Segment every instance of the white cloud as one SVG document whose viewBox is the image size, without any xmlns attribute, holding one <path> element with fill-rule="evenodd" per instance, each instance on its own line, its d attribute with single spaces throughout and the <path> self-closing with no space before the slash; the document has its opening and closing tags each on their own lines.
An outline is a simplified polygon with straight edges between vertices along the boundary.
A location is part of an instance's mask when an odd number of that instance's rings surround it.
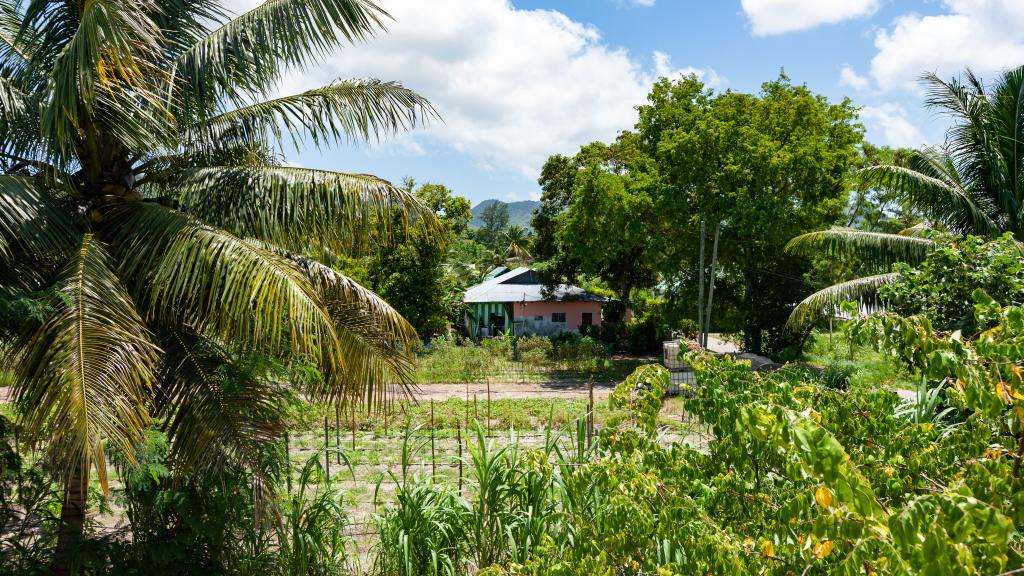
<svg viewBox="0 0 1024 576">
<path fill-rule="evenodd" d="M 869 138 L 881 136 L 883 141 L 879 143 L 897 147 L 918 147 L 925 143 L 926 139 L 922 133 L 908 120 L 906 111 L 901 104 L 887 102 L 874 106 L 866 106 L 861 109 L 860 116 L 868 133 Z"/>
<path fill-rule="evenodd" d="M 674 68 L 666 54 L 654 54 L 654 71 L 624 49 L 607 45 L 595 27 L 579 23 L 554 10 L 518 10 L 507 0 L 382 0 L 379 4 L 393 16 L 386 33 L 328 58 L 320 68 L 288 77 L 282 90 L 290 92 L 318 85 L 335 78 L 366 77 L 400 81 L 430 99 L 444 120 L 412 134 L 417 143 L 442 142 L 472 157 L 479 165 L 508 169 L 535 178 L 544 160 L 552 153 L 574 153 L 579 146 L 596 139 L 613 139 L 620 130 L 628 129 L 636 122 L 635 106 L 644 102 L 651 85 L 659 75 L 693 72 L 704 76 L 708 82 L 722 82 L 716 74 L 692 68 Z M 234 0 L 236 9 L 243 9 L 254 0 Z"/>
<path fill-rule="evenodd" d="M 706 85 L 713 88 L 718 88 L 725 84 L 727 80 L 713 69 L 703 69 L 690 66 L 680 68 L 676 68 L 672 65 L 670 55 L 660 51 L 654 51 L 652 55 L 654 66 L 654 77 L 661 78 L 678 79 L 680 76 L 695 75 Z"/>
<path fill-rule="evenodd" d="M 869 86 L 869 80 L 865 77 L 857 72 L 854 68 L 849 65 L 844 65 L 841 69 L 838 83 L 840 86 L 847 87 L 857 91 L 865 91 Z"/>
<path fill-rule="evenodd" d="M 638 6 L 651 7 L 655 5 L 656 0 L 630 0 L 631 4 Z"/>
<path fill-rule="evenodd" d="M 991 73 L 1004 68 L 1024 64 L 1024 3 L 1020 0 L 944 0 L 943 4 L 949 13 L 930 16 L 910 14 L 897 18 L 890 28 L 879 31 L 875 38 L 875 45 L 878 50 L 871 63 L 871 74 L 881 88 L 914 88 L 918 77 L 925 72 L 935 72 L 944 77 L 954 75 L 969 66 L 979 73 Z"/>
<path fill-rule="evenodd" d="M 880 6 L 880 0 L 741 0 L 742 9 L 751 23 L 753 35 L 764 36 L 809 29 L 824 24 L 833 24 L 846 20 L 865 17 L 874 14 Z"/>
</svg>

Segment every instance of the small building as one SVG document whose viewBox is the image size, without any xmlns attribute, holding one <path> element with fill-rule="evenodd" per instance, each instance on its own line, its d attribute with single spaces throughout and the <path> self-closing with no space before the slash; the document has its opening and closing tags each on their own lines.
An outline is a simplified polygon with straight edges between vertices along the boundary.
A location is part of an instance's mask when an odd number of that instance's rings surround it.
<svg viewBox="0 0 1024 576">
<path fill-rule="evenodd" d="M 535 272 L 526 266 L 512 270 L 494 271 L 481 283 L 468 289 L 463 300 L 467 304 L 466 325 L 469 335 L 474 338 L 494 336 L 511 329 L 511 333 L 517 335 L 552 335 L 564 332 L 579 332 L 582 326 L 601 324 L 601 306 L 607 299 L 574 286 L 560 285 L 546 295 Z"/>
</svg>

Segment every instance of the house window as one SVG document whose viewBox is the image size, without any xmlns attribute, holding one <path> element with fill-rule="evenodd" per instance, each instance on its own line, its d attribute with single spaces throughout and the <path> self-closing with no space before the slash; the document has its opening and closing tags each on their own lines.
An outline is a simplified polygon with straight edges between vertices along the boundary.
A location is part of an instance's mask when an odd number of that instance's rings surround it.
<svg viewBox="0 0 1024 576">
<path fill-rule="evenodd" d="M 582 325 L 589 326 L 593 324 L 593 313 L 589 312 L 583 312 L 582 315 Z"/>
<path fill-rule="evenodd" d="M 566 323 L 566 313 L 557 312 L 552 314 L 552 318 L 551 319 L 552 323 Z"/>
<path fill-rule="evenodd" d="M 534 316 L 534 318 L 535 321 L 543 321 L 543 315 L 538 315 Z"/>
</svg>

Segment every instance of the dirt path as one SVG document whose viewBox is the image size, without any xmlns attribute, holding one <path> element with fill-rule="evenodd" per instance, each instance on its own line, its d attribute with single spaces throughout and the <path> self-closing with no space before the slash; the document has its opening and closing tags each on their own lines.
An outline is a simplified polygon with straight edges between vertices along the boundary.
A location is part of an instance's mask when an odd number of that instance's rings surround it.
<svg viewBox="0 0 1024 576">
<path fill-rule="evenodd" d="M 549 398 L 553 397 L 582 399 L 588 397 L 588 388 L 586 382 L 553 382 L 509 383 L 490 383 L 491 399 Z M 465 398 L 467 394 L 467 384 L 423 384 L 414 389 L 413 394 L 417 400 L 430 400 L 441 401 L 451 398 Z M 606 399 L 614 387 L 614 383 L 594 383 L 594 399 L 601 400 Z M 470 383 L 468 387 L 468 394 L 483 397 L 487 395 L 488 386 L 483 383 Z M 12 401 L 12 390 L 7 387 L 0 387 L 0 404 Z"/>
<path fill-rule="evenodd" d="M 551 383 L 491 383 L 489 387 L 492 399 L 553 398 L 587 398 L 588 388 L 585 382 L 573 383 L 553 382 Z M 481 383 L 461 384 L 443 383 L 441 384 L 425 384 L 417 387 L 412 395 L 418 400 L 430 400 L 441 401 L 451 398 L 465 399 L 467 395 L 481 397 L 487 396 L 488 384 Z M 594 399 L 602 400 L 608 397 L 614 387 L 613 383 L 594 383 Z"/>
</svg>

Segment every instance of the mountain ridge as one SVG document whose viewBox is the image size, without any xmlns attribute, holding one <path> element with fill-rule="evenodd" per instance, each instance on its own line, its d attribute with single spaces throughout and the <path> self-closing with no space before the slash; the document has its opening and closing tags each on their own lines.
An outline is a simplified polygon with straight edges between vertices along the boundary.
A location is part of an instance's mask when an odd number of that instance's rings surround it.
<svg viewBox="0 0 1024 576">
<path fill-rule="evenodd" d="M 484 210 L 489 206 L 495 203 L 505 204 L 508 208 L 509 212 L 509 225 L 513 225 L 517 224 L 530 229 L 533 211 L 541 205 L 539 201 L 530 200 L 511 202 L 506 202 L 496 199 L 488 199 L 482 201 L 472 208 L 472 213 L 473 217 L 470 223 L 470 227 L 477 228 L 482 226 L 481 216 Z"/>
</svg>

